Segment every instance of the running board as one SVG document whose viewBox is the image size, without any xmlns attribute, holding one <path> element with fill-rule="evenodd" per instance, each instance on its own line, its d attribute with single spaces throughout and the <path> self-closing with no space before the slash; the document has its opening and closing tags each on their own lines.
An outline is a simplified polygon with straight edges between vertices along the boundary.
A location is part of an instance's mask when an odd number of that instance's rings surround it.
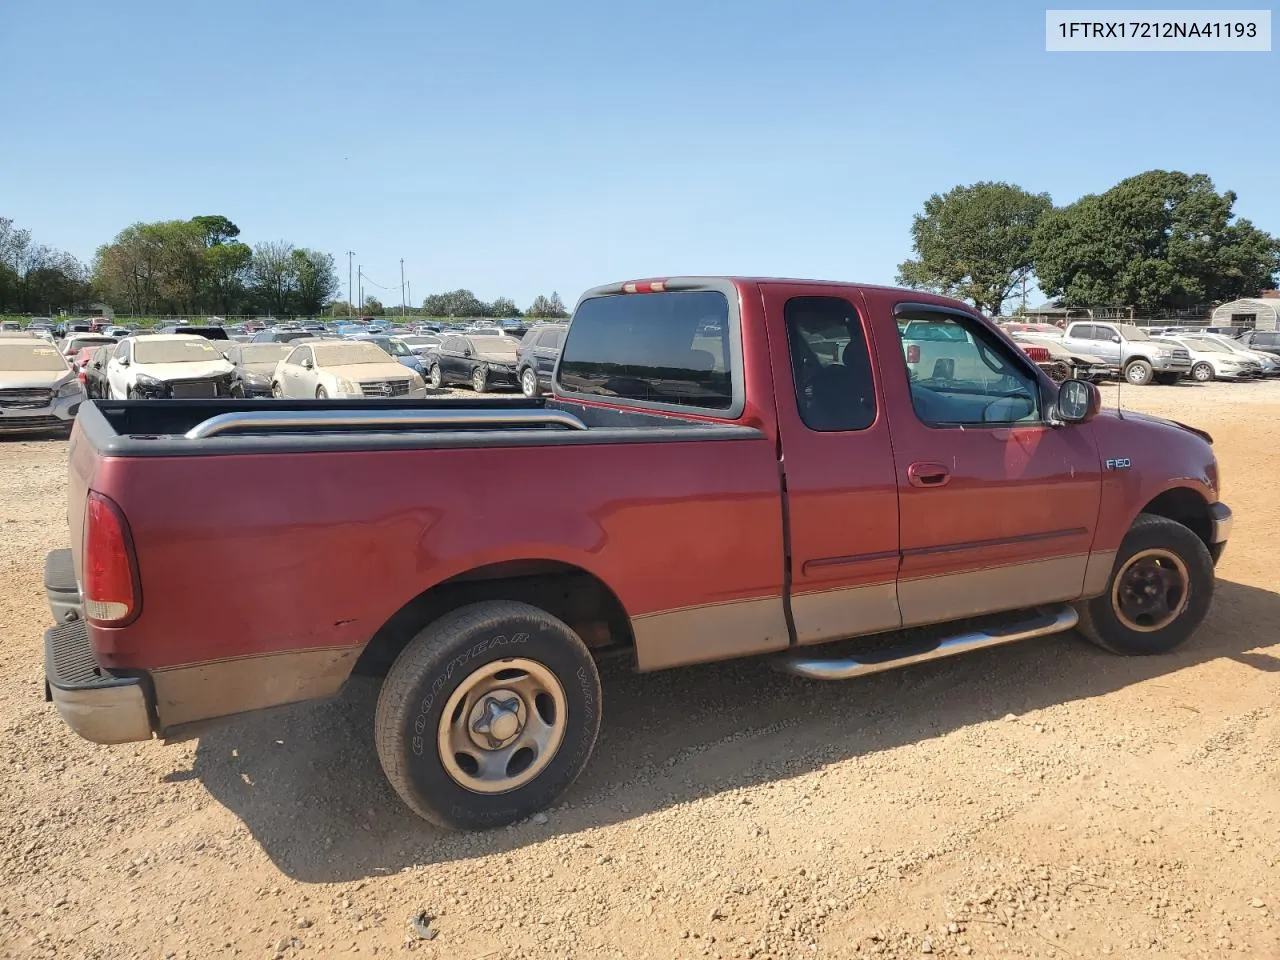
<svg viewBox="0 0 1280 960">
<path fill-rule="evenodd" d="M 829 658 L 813 657 L 790 657 L 779 662 L 779 669 L 806 678 L 824 680 L 843 680 L 898 668 L 921 662 L 952 656 L 983 648 L 1060 633 L 1074 628 L 1078 622 L 1078 613 L 1070 606 L 1063 605 L 1039 609 L 1026 619 L 987 629 L 974 630 L 947 637 L 902 645 L 850 657 Z"/>
</svg>

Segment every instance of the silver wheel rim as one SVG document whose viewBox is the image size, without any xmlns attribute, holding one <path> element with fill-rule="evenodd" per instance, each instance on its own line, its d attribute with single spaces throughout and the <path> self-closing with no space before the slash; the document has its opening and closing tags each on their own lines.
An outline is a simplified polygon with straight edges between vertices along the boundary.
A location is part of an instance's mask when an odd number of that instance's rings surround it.
<svg viewBox="0 0 1280 960">
<path fill-rule="evenodd" d="M 1198 365 L 1193 372 L 1193 375 L 1196 380 L 1203 382 L 1209 380 L 1212 374 L 1212 369 L 1205 365 Z"/>
<path fill-rule="evenodd" d="M 1128 370 L 1128 378 L 1131 382 L 1141 384 L 1146 378 L 1145 373 L 1141 367 L 1135 364 L 1130 366 Z"/>
<path fill-rule="evenodd" d="M 439 388 L 442 383 L 442 376 L 439 367 L 433 366 L 430 371 L 429 375 L 431 384 L 434 388 Z"/>
<path fill-rule="evenodd" d="M 1122 625 L 1135 632 L 1150 633 L 1163 629 L 1175 621 L 1187 608 L 1191 594 L 1189 573 L 1182 559 L 1168 549 L 1154 548 L 1142 551 L 1129 558 L 1114 578 L 1111 594 L 1113 612 Z"/>
<path fill-rule="evenodd" d="M 449 776 L 462 788 L 481 794 L 505 793 L 523 787 L 546 769 L 564 740 L 567 717 L 567 702 L 562 685 L 550 670 L 532 659 L 504 659 L 484 665 L 465 678 L 447 701 L 439 722 L 437 744 L 441 762 Z"/>
<path fill-rule="evenodd" d="M 526 396 L 532 397 L 536 388 L 536 376 L 531 369 L 526 369 L 522 377 L 522 388 Z"/>
<path fill-rule="evenodd" d="M 277 385 L 273 385 L 272 390 L 272 396 L 280 399 L 283 395 L 282 389 Z"/>
<path fill-rule="evenodd" d="M 476 390 L 480 390 L 484 387 L 486 379 L 484 372 L 481 368 L 476 368 L 473 372 L 472 378 L 473 386 Z"/>
</svg>

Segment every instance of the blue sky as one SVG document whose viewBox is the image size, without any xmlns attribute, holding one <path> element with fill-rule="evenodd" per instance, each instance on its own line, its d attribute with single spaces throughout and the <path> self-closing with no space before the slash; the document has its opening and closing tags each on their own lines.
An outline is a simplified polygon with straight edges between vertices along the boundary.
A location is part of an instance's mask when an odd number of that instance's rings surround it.
<svg viewBox="0 0 1280 960">
<path fill-rule="evenodd" d="M 483 299 L 511 295 L 520 306 L 554 288 L 569 302 L 597 282 L 686 273 L 764 274 L 892 282 L 896 265 L 910 254 L 909 223 L 929 194 L 983 179 L 1008 180 L 1064 203 L 1151 167 L 1204 173 L 1239 194 L 1237 212 L 1280 234 L 1280 128 L 1273 119 L 1280 77 L 1280 54 L 1049 54 L 1043 50 L 1045 5 L 738 0 L 734 3 L 440 2 L 436 0 L 223 0 L 209 5 L 150 0 L 9 0 L 0 6 L 0 60 L 10 81 L 0 107 L 0 213 L 85 259 L 129 222 L 222 213 L 238 223 L 247 242 L 282 239 L 335 253 L 345 290 L 347 249 L 354 251 L 386 303 L 398 302 L 400 258 L 415 294 L 467 286 Z"/>
</svg>

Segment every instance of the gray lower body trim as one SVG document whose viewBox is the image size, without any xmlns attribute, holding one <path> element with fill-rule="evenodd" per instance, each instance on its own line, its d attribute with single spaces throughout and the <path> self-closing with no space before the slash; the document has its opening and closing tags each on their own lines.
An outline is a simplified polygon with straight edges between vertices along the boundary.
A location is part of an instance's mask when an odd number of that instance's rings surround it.
<svg viewBox="0 0 1280 960">
<path fill-rule="evenodd" d="M 638 669 L 648 671 L 683 665 L 734 658 L 784 649 L 789 646 L 789 634 L 782 596 L 776 596 L 724 602 L 646 614 L 632 618 Z"/>
<path fill-rule="evenodd" d="M 1006 610 L 1012 610 L 1079 599 L 1090 555 L 1081 554 L 948 574 L 899 581 L 898 594 L 904 627 L 948 622 Z"/>
<path fill-rule="evenodd" d="M 901 628 L 902 622 L 896 583 L 889 582 L 846 587 L 809 593 L 794 594 L 790 600 L 797 641 L 800 645 L 820 643 L 856 635 L 876 633 Z"/>
</svg>

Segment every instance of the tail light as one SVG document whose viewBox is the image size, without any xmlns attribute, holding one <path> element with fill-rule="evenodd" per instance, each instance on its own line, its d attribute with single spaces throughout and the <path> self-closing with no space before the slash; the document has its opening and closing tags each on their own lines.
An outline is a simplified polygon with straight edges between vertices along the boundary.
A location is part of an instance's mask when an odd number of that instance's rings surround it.
<svg viewBox="0 0 1280 960">
<path fill-rule="evenodd" d="M 919 345 L 908 345 L 906 352 L 906 358 L 907 362 L 912 364 L 919 363 L 921 358 L 921 351 Z"/>
<path fill-rule="evenodd" d="M 87 375 L 84 369 L 82 367 L 78 373 L 77 377 L 80 383 L 84 384 L 87 383 Z"/>
<path fill-rule="evenodd" d="M 82 565 L 85 615 L 93 623 L 105 626 L 121 625 L 136 616 L 139 609 L 139 595 L 135 557 L 127 523 L 119 507 L 107 497 L 91 490 L 87 500 Z"/>
<path fill-rule="evenodd" d="M 1034 363 L 1050 362 L 1050 352 L 1046 347 L 1038 346 L 1024 346 L 1023 349 L 1026 354 Z"/>
</svg>

